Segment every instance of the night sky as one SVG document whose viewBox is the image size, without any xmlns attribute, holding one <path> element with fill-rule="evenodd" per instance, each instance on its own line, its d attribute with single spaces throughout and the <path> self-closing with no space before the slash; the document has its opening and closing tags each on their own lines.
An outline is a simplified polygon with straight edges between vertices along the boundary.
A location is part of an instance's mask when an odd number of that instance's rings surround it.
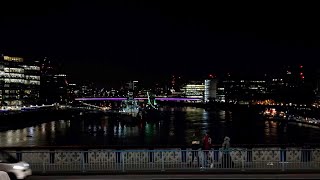
<svg viewBox="0 0 320 180">
<path fill-rule="evenodd" d="M 319 65 L 320 32 L 318 27 L 319 21 L 319 12 L 314 4 L 307 5 L 286 3 L 282 4 L 236 4 L 230 2 L 225 4 L 196 1 L 191 2 L 179 1 L 137 1 L 129 0 L 101 1 L 65 1 L 61 2 L 49 0 L 41 3 L 32 1 L 13 2 L 1 5 L 0 46 L 0 52 L 11 55 L 35 57 L 47 56 L 62 64 L 63 69 L 74 79 L 80 81 L 93 81 L 101 84 L 132 80 L 152 81 L 166 78 L 172 74 L 178 74 L 188 77 L 195 78 L 204 76 L 209 73 L 236 72 L 253 72 L 272 71 L 288 64 L 297 64 L 302 63 L 307 66 L 315 67 Z"/>
</svg>

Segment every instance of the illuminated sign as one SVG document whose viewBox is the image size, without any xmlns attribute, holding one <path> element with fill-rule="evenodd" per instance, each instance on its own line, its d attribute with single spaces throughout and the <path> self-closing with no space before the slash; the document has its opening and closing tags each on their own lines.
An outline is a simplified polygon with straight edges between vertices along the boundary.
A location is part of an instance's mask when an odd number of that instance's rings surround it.
<svg viewBox="0 0 320 180">
<path fill-rule="evenodd" d="M 4 60 L 9 61 L 19 62 L 23 62 L 23 58 L 17 57 L 3 56 L 4 58 Z"/>
</svg>

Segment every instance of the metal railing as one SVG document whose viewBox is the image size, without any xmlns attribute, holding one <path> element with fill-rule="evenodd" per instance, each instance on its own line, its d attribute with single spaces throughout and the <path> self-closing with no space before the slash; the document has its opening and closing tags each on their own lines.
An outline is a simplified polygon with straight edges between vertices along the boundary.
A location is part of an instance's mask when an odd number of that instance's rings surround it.
<svg viewBox="0 0 320 180">
<path fill-rule="evenodd" d="M 37 173 L 56 172 L 95 172 L 99 173 L 116 172 L 128 172 L 133 171 L 138 172 L 187 171 L 191 170 L 196 171 L 211 171 L 232 170 L 236 171 L 265 170 L 277 171 L 300 170 L 320 170 L 320 149 L 306 149 L 292 148 L 288 149 L 272 148 L 260 148 L 258 149 L 231 149 L 228 151 L 222 151 L 221 149 L 206 151 L 199 151 L 175 149 L 141 150 L 116 150 L 96 149 L 84 151 L 64 150 L 56 150 L 52 151 L 48 150 L 18 151 L 10 151 L 11 154 L 21 160 L 29 163 L 33 171 Z"/>
</svg>

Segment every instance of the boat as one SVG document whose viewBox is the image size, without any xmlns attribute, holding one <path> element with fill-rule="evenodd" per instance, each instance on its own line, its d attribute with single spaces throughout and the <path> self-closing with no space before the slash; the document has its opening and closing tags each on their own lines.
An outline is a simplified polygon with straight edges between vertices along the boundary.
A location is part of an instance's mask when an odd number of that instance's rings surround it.
<svg viewBox="0 0 320 180">
<path fill-rule="evenodd" d="M 133 99 L 135 98 L 129 98 L 123 101 L 122 102 L 122 108 L 118 111 L 122 114 L 127 115 L 134 117 L 138 117 L 140 113 L 141 109 L 140 111 L 140 106 L 138 104 L 137 100 Z"/>
<path fill-rule="evenodd" d="M 261 113 L 264 118 L 271 120 L 283 120 L 287 119 L 287 117 L 286 113 L 282 111 L 278 111 L 274 108 L 267 108 L 266 110 Z"/>
<path fill-rule="evenodd" d="M 320 127 L 320 119 L 316 119 L 316 118 L 302 116 L 289 114 L 286 113 L 281 111 L 276 111 L 275 108 L 270 108 L 272 109 L 267 109 L 261 113 L 265 120 L 270 120 L 274 121 L 275 120 L 281 122 L 289 123 L 291 124 L 308 125 L 318 127 Z"/>
<path fill-rule="evenodd" d="M 126 115 L 130 117 L 131 117 L 135 118 L 139 116 L 141 117 L 141 109 L 139 105 L 137 100 L 135 99 L 134 98 L 132 90 L 131 92 L 128 92 L 128 96 L 127 99 L 122 101 L 120 110 L 119 111 L 121 114 Z"/>
<path fill-rule="evenodd" d="M 306 117 L 298 116 L 290 115 L 288 118 L 288 122 L 292 122 L 299 123 L 303 124 L 314 125 L 319 127 L 320 125 L 320 120 L 315 118 Z"/>
</svg>

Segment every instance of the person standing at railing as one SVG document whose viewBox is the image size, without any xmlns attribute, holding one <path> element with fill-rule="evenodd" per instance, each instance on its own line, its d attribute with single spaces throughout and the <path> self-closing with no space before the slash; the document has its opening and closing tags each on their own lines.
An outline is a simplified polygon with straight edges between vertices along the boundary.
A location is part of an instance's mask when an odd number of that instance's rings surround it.
<svg viewBox="0 0 320 180">
<path fill-rule="evenodd" d="M 222 168 L 232 168 L 233 166 L 233 162 L 231 157 L 230 154 L 231 149 L 230 148 L 230 139 L 227 135 L 224 139 L 224 141 L 222 145 L 222 158 L 221 162 L 222 164 Z"/>
<path fill-rule="evenodd" d="M 192 155 L 191 164 L 193 163 L 195 158 L 197 158 L 197 165 L 200 166 L 200 162 L 199 153 L 198 154 L 200 147 L 200 143 L 199 139 L 196 135 L 196 133 L 193 133 L 192 139 L 191 139 Z"/>
<path fill-rule="evenodd" d="M 209 151 L 211 150 L 212 146 L 212 141 L 211 136 L 210 138 L 208 131 L 203 138 L 203 145 L 204 159 L 204 163 L 205 167 L 207 165 L 209 160 L 210 160 Z"/>
</svg>

